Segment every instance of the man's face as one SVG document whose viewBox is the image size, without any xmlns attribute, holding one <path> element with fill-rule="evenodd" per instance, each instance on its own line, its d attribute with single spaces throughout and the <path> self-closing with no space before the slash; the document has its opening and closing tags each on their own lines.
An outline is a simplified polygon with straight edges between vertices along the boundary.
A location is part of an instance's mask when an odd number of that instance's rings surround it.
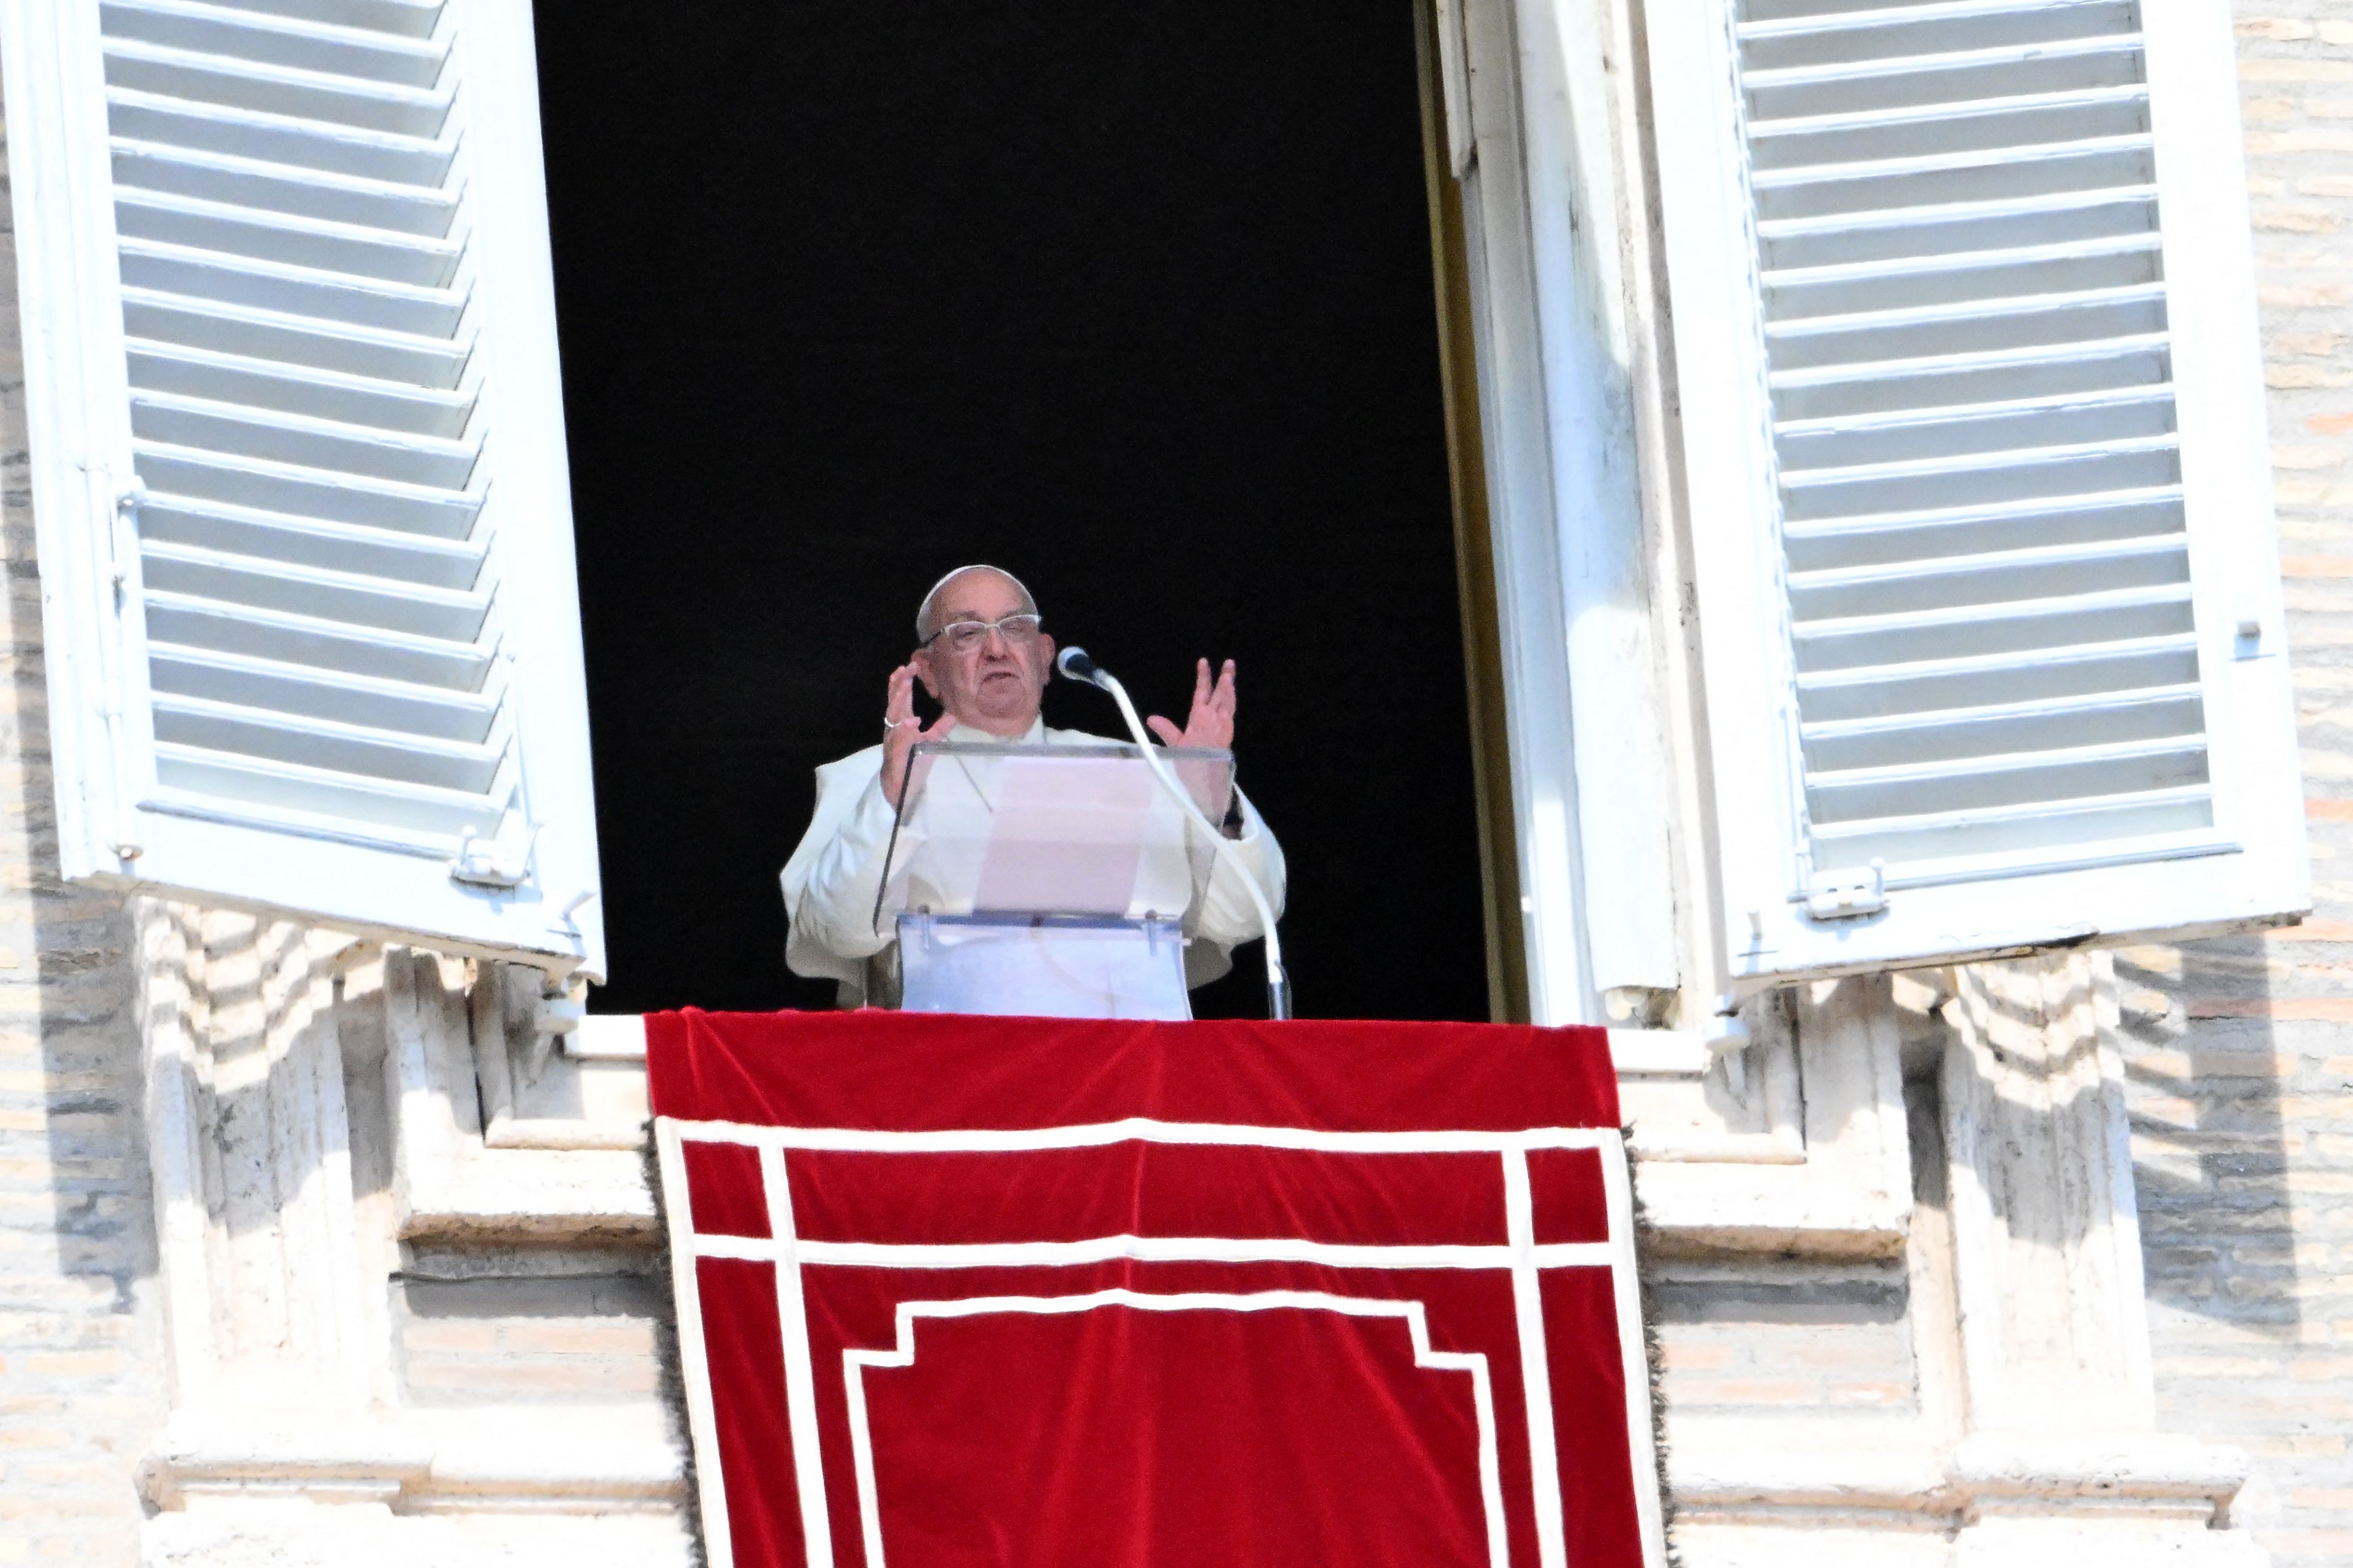
<svg viewBox="0 0 2353 1568">
<path fill-rule="evenodd" d="M 960 722 L 998 736 L 1019 736 L 1036 720 L 1054 655 L 1054 644 L 1046 635 L 1018 641 L 992 632 L 969 649 L 958 652 L 945 637 L 936 637 L 911 660 L 925 689 Z M 940 591 L 931 626 L 934 632 L 957 621 L 992 623 L 1027 610 L 1021 593 L 1000 574 L 983 569 L 962 574 Z"/>
</svg>

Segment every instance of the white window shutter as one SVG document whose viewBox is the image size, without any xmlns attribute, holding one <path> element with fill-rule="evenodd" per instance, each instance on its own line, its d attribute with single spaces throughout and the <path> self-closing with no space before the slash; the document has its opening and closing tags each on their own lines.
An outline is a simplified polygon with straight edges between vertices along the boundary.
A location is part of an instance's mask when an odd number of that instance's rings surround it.
<svg viewBox="0 0 2353 1568">
<path fill-rule="evenodd" d="M 259 907 L 600 973 L 604 960 L 530 6 L 516 0 L 12 0 L 0 12 L 61 857 L 67 876 Z"/>
<path fill-rule="evenodd" d="M 1651 0 L 1649 31 L 1729 962 L 1742 984 L 2273 921 L 2308 904 L 2291 689 L 2285 666 L 2229 6 L 2223 0 Z"/>
</svg>

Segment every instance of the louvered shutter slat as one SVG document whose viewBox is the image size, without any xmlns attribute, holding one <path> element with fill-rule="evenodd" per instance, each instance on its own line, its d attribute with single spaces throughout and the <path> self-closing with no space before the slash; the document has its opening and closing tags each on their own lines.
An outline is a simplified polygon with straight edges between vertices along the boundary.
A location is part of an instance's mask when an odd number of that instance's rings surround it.
<svg viewBox="0 0 2353 1568">
<path fill-rule="evenodd" d="M 423 38 L 431 37 L 443 8 L 443 0 L 246 0 L 247 10 L 342 26 L 367 28 L 396 36 Z"/>
<path fill-rule="evenodd" d="M 375 578 L 463 590 L 474 588 L 480 581 L 488 542 L 478 540 L 448 540 L 337 523 L 175 499 L 151 500 L 142 511 L 142 535 L 153 544 L 185 544 L 230 556 L 257 557 Z"/>
<path fill-rule="evenodd" d="M 281 310 L 223 303 L 143 288 L 123 289 L 123 321 L 132 336 L 195 348 L 430 388 L 451 389 L 460 385 L 468 362 L 468 345 L 449 338 L 292 314 Z"/>
<path fill-rule="evenodd" d="M 282 825 L 329 837 L 353 832 L 352 824 L 364 823 L 369 841 L 406 845 L 427 854 L 467 832 L 486 838 L 496 835 L 501 816 L 480 792 L 440 789 L 332 769 L 308 767 L 252 753 L 159 740 L 155 746 L 159 785 L 192 799 L 231 803 L 220 808 L 225 820 L 247 820 L 260 826 Z"/>
<path fill-rule="evenodd" d="M 481 690 L 494 658 L 493 651 L 474 642 L 459 643 L 359 627 L 351 622 L 269 610 L 254 605 L 236 605 L 157 587 L 146 595 L 149 637 L 189 647 L 241 654 L 463 692 Z"/>
<path fill-rule="evenodd" d="M 359 79 L 175 48 L 155 47 L 115 37 L 105 41 L 106 79 L 110 88 L 183 99 L 195 105 L 211 105 L 319 121 L 322 129 L 338 126 L 424 138 L 438 137 L 447 121 L 452 100 L 448 91 Z"/>
<path fill-rule="evenodd" d="M 324 216 L 314 218 L 150 187 L 124 195 L 117 204 L 117 220 L 121 232 L 139 237 L 221 251 L 232 256 L 280 260 L 375 280 L 427 287 L 446 285 L 454 275 L 465 249 L 461 241 L 397 233 Z"/>
<path fill-rule="evenodd" d="M 111 607 L 129 651 L 114 763 L 118 790 L 138 797 L 111 827 L 120 877 L 599 968 L 595 928 L 574 918 L 596 887 L 577 650 L 536 143 L 515 132 L 534 101 L 527 10 L 492 0 L 37 0 L 17 31 L 57 50 L 62 75 L 103 96 L 102 178 L 114 267 L 94 316 L 112 305 L 121 394 L 115 419 L 137 570 L 114 569 L 136 600 Z M 11 71 L 11 142 L 37 115 L 17 112 L 23 72 Z"/>
<path fill-rule="evenodd" d="M 494 700 L 479 694 L 390 680 L 157 642 L 150 646 L 151 685 L 158 691 L 230 703 L 244 708 L 350 722 L 369 730 L 480 743 L 488 737 L 498 709 Z"/>
<path fill-rule="evenodd" d="M 1696 526 L 1748 531 L 1737 548 L 1700 549 L 1702 622 L 1749 627 L 1767 646 L 1710 656 L 1711 710 L 1735 714 L 1714 742 L 1719 787 L 1768 798 L 1728 801 L 1726 946 L 1736 975 L 1818 973 L 2293 910 L 2303 884 L 2281 834 L 2245 808 L 2295 788 L 2279 650 L 2234 646 L 2240 619 L 2260 629 L 2277 595 L 2258 461 L 2223 423 L 2189 424 L 2224 395 L 2179 384 L 2181 312 L 2239 311 L 2249 291 L 2242 254 L 2234 272 L 2168 204 L 2196 117 L 2228 102 L 2228 79 L 2152 29 L 2147 0 L 1675 0 L 1651 28 L 1688 447 L 1720 463 L 1725 443 L 1746 454 L 1745 476 L 1694 479 Z M 2135 897 L 2115 867 L 2189 857 L 2202 868 L 2168 898 Z M 2230 346 L 2229 396 L 2255 397 L 2251 342 Z M 1757 762 L 1771 755 L 1787 783 L 1757 791 Z M 2184 300 L 2180 262 L 2197 256 L 2194 288 L 2217 293 Z M 1681 329 L 1721 310 L 1725 340 Z"/>
<path fill-rule="evenodd" d="M 448 47 L 429 38 L 387 34 L 373 28 L 340 26 L 286 15 L 258 16 L 234 4 L 182 3 L 178 0 L 102 0 L 102 25 L 108 36 L 259 64 L 291 67 L 333 75 L 430 88 L 440 75 Z"/>
<path fill-rule="evenodd" d="M 364 180 L 307 170 L 296 172 L 250 160 L 117 137 L 113 169 L 119 184 L 254 212 L 438 238 L 448 237 L 459 203 L 456 193 L 415 188 L 394 181 Z"/>
<path fill-rule="evenodd" d="M 364 131 L 355 128 L 117 88 L 110 92 L 110 123 L 117 134 L 132 142 L 173 147 L 187 153 L 206 152 L 280 168 L 310 170 L 385 183 L 436 187 L 446 176 L 455 152 L 454 142 Z"/>
<path fill-rule="evenodd" d="M 466 431 L 475 400 L 471 393 L 343 374 L 241 355 L 223 354 L 183 345 L 133 340 L 128 346 L 134 381 L 153 393 L 181 395 L 194 403 L 250 406 L 286 415 L 309 415 L 335 425 L 365 426 L 386 432 L 457 439 Z"/>
<path fill-rule="evenodd" d="M 455 289 L 402 286 L 161 244 L 125 240 L 120 250 L 126 293 L 146 289 L 150 300 L 174 297 L 337 321 L 348 327 L 382 329 L 430 343 L 446 343 L 463 312 L 466 297 Z"/>
</svg>

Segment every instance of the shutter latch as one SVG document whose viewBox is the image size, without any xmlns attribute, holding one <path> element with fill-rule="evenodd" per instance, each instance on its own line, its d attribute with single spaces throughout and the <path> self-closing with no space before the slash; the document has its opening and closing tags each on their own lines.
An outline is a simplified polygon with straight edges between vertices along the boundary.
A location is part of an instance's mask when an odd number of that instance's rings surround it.
<svg viewBox="0 0 2353 1568">
<path fill-rule="evenodd" d="M 1815 872 L 1808 882 L 1806 914 L 1816 921 L 1851 919 L 1883 911 L 1887 906 L 1883 861 L 1874 859 L 1864 867 Z"/>
<path fill-rule="evenodd" d="M 530 849 L 533 834 L 526 832 L 520 845 L 512 845 L 498 838 L 481 839 L 470 829 L 464 832 L 458 852 L 449 863 L 451 879 L 463 883 L 496 888 L 513 888 L 523 882 L 529 874 Z"/>
</svg>

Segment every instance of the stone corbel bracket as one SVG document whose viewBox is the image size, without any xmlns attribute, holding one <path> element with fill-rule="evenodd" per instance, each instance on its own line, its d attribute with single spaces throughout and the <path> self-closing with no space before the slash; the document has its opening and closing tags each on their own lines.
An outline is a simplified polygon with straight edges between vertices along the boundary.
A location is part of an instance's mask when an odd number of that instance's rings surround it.
<svg viewBox="0 0 2353 1568">
<path fill-rule="evenodd" d="M 427 952 L 394 948 L 384 953 L 381 984 L 387 1095 L 393 1111 L 398 1235 L 403 1241 L 534 1242 L 655 1244 L 655 1209 L 642 1163 L 643 1117 L 517 1115 L 515 1107 L 532 1086 L 519 1083 L 497 985 L 478 985 L 470 999 L 463 965 Z M 365 1005 L 365 997 L 347 997 L 347 1005 Z"/>
<path fill-rule="evenodd" d="M 1751 1005 L 1755 1016 L 1745 1043 L 1721 1052 L 1694 1044 L 1682 1057 L 1620 1045 L 1622 1031 L 1611 1031 L 1623 1104 L 1632 1127 L 1637 1186 L 1654 1250 L 1692 1254 L 1783 1254 L 1850 1260 L 1894 1258 L 1904 1253 L 1912 1207 L 1910 1152 L 1903 1091 L 1900 1028 L 1883 976 L 1813 983 Z"/>
</svg>

